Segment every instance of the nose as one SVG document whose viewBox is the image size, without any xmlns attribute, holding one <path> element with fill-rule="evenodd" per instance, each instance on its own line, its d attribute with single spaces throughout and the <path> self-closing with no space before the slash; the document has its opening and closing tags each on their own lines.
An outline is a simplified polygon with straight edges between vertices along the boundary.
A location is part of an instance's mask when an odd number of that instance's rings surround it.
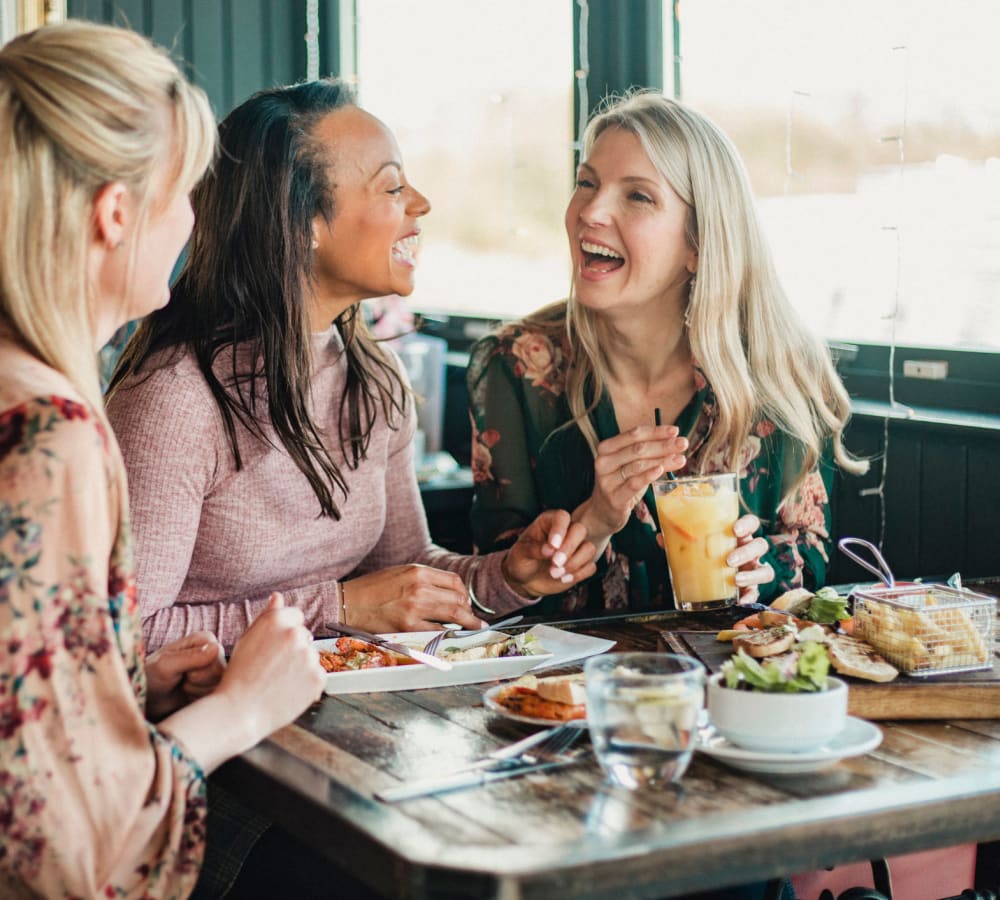
<svg viewBox="0 0 1000 900">
<path fill-rule="evenodd" d="M 598 190 L 582 201 L 578 211 L 579 218 L 585 225 L 600 225 L 607 224 L 610 219 L 610 206 L 607 195 Z"/>
<path fill-rule="evenodd" d="M 414 218 L 424 216 L 430 211 L 431 207 L 430 203 L 426 197 L 417 190 L 411 186 L 410 189 L 410 196 L 406 211 L 408 215 Z"/>
</svg>

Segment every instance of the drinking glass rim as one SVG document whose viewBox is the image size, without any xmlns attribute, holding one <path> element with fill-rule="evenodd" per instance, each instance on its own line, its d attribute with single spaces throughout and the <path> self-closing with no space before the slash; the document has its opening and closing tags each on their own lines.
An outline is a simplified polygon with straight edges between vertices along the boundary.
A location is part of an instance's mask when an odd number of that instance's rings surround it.
<svg viewBox="0 0 1000 900">
<path fill-rule="evenodd" d="M 622 651 L 605 653 L 589 658 L 584 665 L 584 674 L 588 676 L 589 672 L 613 674 L 615 665 L 628 667 L 627 658 L 635 659 L 640 662 L 648 662 L 654 660 L 669 660 L 682 663 L 683 667 L 675 671 L 650 672 L 646 671 L 630 671 L 626 677 L 638 679 L 644 678 L 657 679 L 690 675 L 698 672 L 706 680 L 709 674 L 705 664 L 693 656 L 674 653 L 650 651 Z"/>
<path fill-rule="evenodd" d="M 703 482 L 718 478 L 735 478 L 737 485 L 739 482 L 739 477 L 737 472 L 717 472 L 697 475 L 692 475 L 672 478 L 667 474 L 662 475 L 653 481 L 653 485 L 664 484 L 681 485 L 686 483 Z"/>
</svg>

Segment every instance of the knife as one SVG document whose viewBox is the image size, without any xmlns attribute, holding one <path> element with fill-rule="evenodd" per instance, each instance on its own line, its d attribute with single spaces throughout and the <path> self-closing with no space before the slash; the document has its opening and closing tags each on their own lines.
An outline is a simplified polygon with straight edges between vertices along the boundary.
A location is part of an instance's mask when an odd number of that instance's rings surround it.
<svg viewBox="0 0 1000 900">
<path fill-rule="evenodd" d="M 393 642 L 381 636 L 356 628 L 338 623 L 329 623 L 325 626 L 329 631 L 357 638 L 371 644 L 413 659 L 430 667 L 443 671 L 450 671 L 453 664 L 447 661 L 399 643 Z"/>
<path fill-rule="evenodd" d="M 425 796 L 481 786 L 498 781 L 527 774 L 541 772 L 563 767 L 578 762 L 579 754 L 569 758 L 533 764 L 519 764 L 515 762 L 499 762 L 496 768 L 485 770 L 459 772 L 436 779 L 426 779 L 385 789 L 374 794 L 375 798 L 387 803 L 393 803 Z"/>
</svg>

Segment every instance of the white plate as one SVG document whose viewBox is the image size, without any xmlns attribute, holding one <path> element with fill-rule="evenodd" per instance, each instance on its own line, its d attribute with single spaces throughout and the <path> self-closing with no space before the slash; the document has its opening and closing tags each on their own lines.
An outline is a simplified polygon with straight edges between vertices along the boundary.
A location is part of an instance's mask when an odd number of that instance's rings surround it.
<svg viewBox="0 0 1000 900">
<path fill-rule="evenodd" d="M 542 655 L 494 658 L 454 662 L 451 671 L 441 671 L 419 664 L 329 673 L 324 690 L 329 694 L 395 691 L 479 683 L 499 679 L 515 678 L 529 670 L 560 666 L 608 650 L 615 642 L 577 634 L 548 626 L 538 625 L 529 630 L 548 652 Z M 383 635 L 389 639 L 420 648 L 438 632 L 409 632 Z M 443 641 L 443 647 L 456 645 L 465 648 L 497 638 L 497 633 L 484 630 L 480 637 Z M 319 650 L 334 647 L 336 637 L 313 642 Z"/>
<path fill-rule="evenodd" d="M 878 727 L 865 720 L 848 716 L 843 731 L 822 747 L 812 751 L 796 753 L 786 752 L 769 753 L 744 749 L 734 745 L 710 729 L 704 731 L 696 749 L 735 768 L 751 772 L 774 774 L 795 774 L 813 772 L 832 766 L 841 760 L 868 752 L 878 746 L 882 739 L 882 732 Z"/>
<path fill-rule="evenodd" d="M 527 716 L 516 713 L 501 704 L 497 699 L 500 691 L 509 686 L 505 685 L 496 685 L 485 692 L 483 696 L 484 707 L 501 716 L 520 723 L 550 727 L 554 725 L 563 724 L 566 720 Z M 582 720 L 569 720 L 573 722 Z"/>
</svg>

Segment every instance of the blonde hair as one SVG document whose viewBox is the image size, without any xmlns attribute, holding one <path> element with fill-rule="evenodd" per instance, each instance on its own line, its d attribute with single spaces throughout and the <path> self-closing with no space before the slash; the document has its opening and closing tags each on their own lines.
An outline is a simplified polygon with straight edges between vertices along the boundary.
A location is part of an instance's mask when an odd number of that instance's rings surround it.
<svg viewBox="0 0 1000 900">
<path fill-rule="evenodd" d="M 686 237 L 700 259 L 685 318 L 691 350 L 714 390 L 719 415 L 708 437 L 701 459 L 723 450 L 729 467 L 737 470 L 740 451 L 759 415 L 766 416 L 794 439 L 802 455 L 793 481 L 783 486 L 786 497 L 817 463 L 829 439 L 837 465 L 854 473 L 866 471 L 867 463 L 852 457 L 843 446 L 842 434 L 850 413 L 849 398 L 836 372 L 826 346 L 804 326 L 782 290 L 757 215 L 749 182 L 736 148 L 717 126 L 691 109 L 658 93 L 638 92 L 610 102 L 590 120 L 583 137 L 583 159 L 589 155 L 598 137 L 610 127 L 634 133 L 657 170 L 689 208 Z M 567 303 L 565 322 L 575 359 L 567 381 L 567 398 L 576 423 L 596 453 L 597 436 L 589 417 L 606 387 L 608 367 L 598 314 L 576 303 L 571 295 Z M 552 319 L 551 309 L 540 319 Z"/>
<path fill-rule="evenodd" d="M 66 376 L 90 403 L 99 417 L 103 415 L 95 348 L 96 298 L 87 283 L 87 247 L 92 235 L 95 192 L 108 183 L 123 182 L 137 199 L 137 228 L 142 229 L 153 203 L 165 207 L 182 191 L 188 193 L 207 168 L 214 152 L 215 126 L 205 93 L 186 81 L 166 53 L 133 31 L 70 20 L 20 36 L 0 48 L 0 196 L 5 200 L 0 222 L 0 320 L 31 353 Z M 151 186 L 157 172 L 166 186 L 153 198 Z M 130 270 L 138 262 L 130 256 Z"/>
</svg>

